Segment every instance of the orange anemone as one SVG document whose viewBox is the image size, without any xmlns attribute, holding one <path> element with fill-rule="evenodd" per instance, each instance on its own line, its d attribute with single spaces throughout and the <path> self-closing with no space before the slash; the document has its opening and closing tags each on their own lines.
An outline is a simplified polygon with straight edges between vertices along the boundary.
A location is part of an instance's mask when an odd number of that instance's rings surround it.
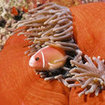
<svg viewBox="0 0 105 105">
<path fill-rule="evenodd" d="M 23 36 L 17 36 L 16 34 L 9 38 L 4 48 L 0 53 L 0 105 L 68 105 L 68 103 L 69 89 L 66 87 L 61 83 L 56 80 L 54 81 L 49 81 L 47 82 L 45 81 L 35 74 L 34 69 L 31 69 L 28 64 L 29 60 L 29 57 L 25 56 L 24 53 L 27 49 L 28 42 L 23 40 L 26 38 Z"/>
<path fill-rule="evenodd" d="M 29 58 L 30 57 L 25 56 L 24 53 L 27 49 L 28 42 L 23 40 L 26 38 L 23 36 L 17 36 L 16 34 L 9 38 L 4 48 L 0 53 L 0 104 L 3 105 L 104 105 L 105 103 L 105 94 L 104 96 L 105 91 L 102 91 L 102 93 L 100 93 L 98 97 L 91 95 L 86 96 L 78 97 L 78 93 L 80 90 L 79 88 L 73 89 L 71 91 L 62 84 L 59 82 L 55 80 L 46 82 L 44 81 L 36 75 L 35 74 L 34 70 L 30 68 L 28 64 Z M 104 54 L 105 49 L 104 45 L 105 41 L 105 3 L 95 3 L 91 4 L 83 5 L 71 8 L 69 9 L 72 11 L 74 24 L 74 31 L 75 35 L 74 36 L 80 48 L 83 52 L 84 54 L 88 54 L 90 56 L 96 56 L 100 55 L 103 58 L 105 58 L 105 52 Z"/>
</svg>

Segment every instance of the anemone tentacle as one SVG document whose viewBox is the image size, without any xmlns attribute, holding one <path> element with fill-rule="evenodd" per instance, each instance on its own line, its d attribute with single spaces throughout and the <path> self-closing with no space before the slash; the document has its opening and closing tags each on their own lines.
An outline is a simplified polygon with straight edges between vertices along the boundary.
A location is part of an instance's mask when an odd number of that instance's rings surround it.
<svg viewBox="0 0 105 105">
<path fill-rule="evenodd" d="M 53 79 L 64 78 L 70 76 L 68 68 L 71 68 L 71 65 L 67 62 L 72 59 L 73 61 L 73 59 L 77 60 L 78 59 L 78 61 L 82 59 L 79 57 L 78 57 L 79 51 L 78 53 L 78 48 L 77 44 L 75 44 L 73 37 L 73 27 L 72 16 L 71 12 L 68 7 L 61 6 L 51 2 L 49 2 L 47 3 L 42 5 L 34 9 L 28 11 L 27 16 L 23 18 L 25 19 L 23 20 L 22 20 L 17 23 L 17 27 L 19 28 L 25 26 L 25 28 L 21 30 L 17 30 L 18 35 L 24 35 L 26 36 L 26 40 L 30 40 L 28 41 L 32 44 L 29 46 L 29 50 L 24 53 L 28 55 L 28 56 L 32 56 L 35 52 L 48 45 L 50 45 L 52 44 L 61 48 L 65 51 L 67 56 L 63 57 L 65 58 L 62 58 L 67 60 L 66 64 L 62 67 L 61 67 L 56 70 L 51 71 L 49 70 L 45 72 L 43 72 L 43 70 L 39 72 L 40 71 L 35 71 L 43 78 L 45 78 L 45 80 Z M 60 61 L 63 59 L 58 60 Z M 58 62 L 57 60 L 56 62 Z"/>
<path fill-rule="evenodd" d="M 47 3 L 42 5 L 34 9 L 28 11 L 27 16 L 28 17 L 24 17 L 25 19 L 21 21 L 18 22 L 17 25 L 18 28 L 23 26 L 27 27 L 20 31 L 18 30 L 17 29 L 18 35 L 22 35 L 24 34 L 27 38 L 27 40 L 31 40 L 29 41 L 33 42 L 33 46 L 30 49 L 35 47 L 37 44 L 40 45 L 41 48 L 47 45 L 44 43 L 48 42 L 52 44 L 53 43 L 57 44 L 55 43 L 59 41 L 60 42 L 65 42 L 65 44 L 58 43 L 61 44 L 63 46 L 69 45 L 67 43 L 73 39 L 73 32 L 72 19 L 72 15 L 70 11 L 67 7 L 61 6 L 51 2 L 49 2 Z M 72 45 L 68 47 L 72 49 L 70 50 L 75 50 L 75 48 L 76 44 L 69 42 L 69 43 L 73 44 Z"/>
<path fill-rule="evenodd" d="M 83 90 L 83 91 L 79 93 L 79 97 L 80 96 L 84 94 L 95 93 L 96 96 L 98 96 L 99 92 L 103 89 L 105 88 L 105 64 L 104 60 L 101 60 L 99 55 L 96 59 L 96 57 L 93 57 L 92 59 L 86 55 L 84 56 L 86 60 L 86 62 L 85 63 L 81 62 L 83 63 L 77 62 L 79 61 L 71 60 L 70 63 L 74 66 L 76 67 L 72 68 L 69 72 L 71 72 L 69 73 L 73 75 L 72 78 L 68 78 L 64 80 L 63 79 L 63 83 L 66 83 L 66 86 L 70 87 L 74 87 L 78 86 L 84 89 Z M 73 84 L 69 82 L 73 81 L 74 79 L 74 83 Z M 75 84 L 76 80 L 78 83 L 79 84 Z M 74 84 L 76 85 L 73 85 Z"/>
</svg>

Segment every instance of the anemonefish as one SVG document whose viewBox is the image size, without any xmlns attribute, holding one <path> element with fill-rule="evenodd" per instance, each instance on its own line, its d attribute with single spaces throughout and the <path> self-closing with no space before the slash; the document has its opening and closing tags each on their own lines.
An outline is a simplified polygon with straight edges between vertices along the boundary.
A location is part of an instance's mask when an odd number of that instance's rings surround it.
<svg viewBox="0 0 105 105">
<path fill-rule="evenodd" d="M 47 46 L 43 48 L 42 48 L 38 51 L 32 56 L 31 57 L 29 61 L 29 66 L 36 68 L 34 69 L 38 71 L 39 70 L 40 71 L 41 70 L 45 70 L 43 71 L 47 70 L 51 70 L 56 69 L 61 67 L 65 64 L 66 60 L 66 55 L 64 50 L 63 49 L 56 46 L 50 45 L 51 46 Z"/>
</svg>

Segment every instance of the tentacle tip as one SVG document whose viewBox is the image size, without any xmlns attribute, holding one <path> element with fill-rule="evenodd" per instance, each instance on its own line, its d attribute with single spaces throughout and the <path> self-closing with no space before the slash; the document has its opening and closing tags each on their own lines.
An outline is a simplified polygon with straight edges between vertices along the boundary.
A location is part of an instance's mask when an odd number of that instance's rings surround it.
<svg viewBox="0 0 105 105">
<path fill-rule="evenodd" d="M 44 78 L 44 81 L 49 81 L 51 79 L 47 78 Z"/>
<path fill-rule="evenodd" d="M 81 88 L 86 88 L 83 86 L 81 86 Z"/>
<path fill-rule="evenodd" d="M 82 51 L 79 49 L 77 49 L 76 52 L 80 54 L 82 54 Z"/>
<path fill-rule="evenodd" d="M 49 80 L 45 78 L 44 81 L 48 81 Z"/>
<path fill-rule="evenodd" d="M 72 67 L 75 66 L 74 63 L 74 61 L 72 60 L 70 60 L 70 63 Z"/>
<path fill-rule="evenodd" d="M 58 79 L 62 78 L 62 75 L 60 75 L 56 76 L 53 78 Z"/>
<path fill-rule="evenodd" d="M 87 93 L 89 92 L 85 92 L 85 95 L 89 94 Z"/>
<path fill-rule="evenodd" d="M 77 95 L 80 97 L 83 95 L 79 94 Z"/>
<path fill-rule="evenodd" d="M 98 56 L 97 58 L 100 59 L 102 57 Z"/>
<path fill-rule="evenodd" d="M 95 60 L 96 60 L 96 57 L 93 56 L 92 59 Z"/>
<path fill-rule="evenodd" d="M 69 88 L 71 88 L 71 86 L 69 85 L 66 86 Z"/>
<path fill-rule="evenodd" d="M 99 94 L 100 93 L 95 93 L 96 98 Z"/>
<path fill-rule="evenodd" d="M 85 58 L 89 57 L 87 56 L 89 55 L 84 55 Z"/>
</svg>

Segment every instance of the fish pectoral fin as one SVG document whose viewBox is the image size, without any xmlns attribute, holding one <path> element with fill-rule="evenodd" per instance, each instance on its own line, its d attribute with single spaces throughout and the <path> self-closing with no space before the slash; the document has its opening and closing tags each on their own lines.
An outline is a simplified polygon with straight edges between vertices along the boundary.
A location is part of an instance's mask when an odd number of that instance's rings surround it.
<svg viewBox="0 0 105 105">
<path fill-rule="evenodd" d="M 49 69 L 56 69 L 61 67 L 65 64 L 67 57 L 68 59 L 68 54 L 67 56 L 65 56 L 59 59 L 55 60 L 54 59 L 54 63 L 49 63 L 51 62 L 48 63 L 49 67 Z"/>
<path fill-rule="evenodd" d="M 56 64 L 50 63 L 48 63 L 50 71 L 51 69 L 55 69 Z"/>
<path fill-rule="evenodd" d="M 49 67 L 49 70 L 54 69 L 60 68 L 63 64 L 61 63 L 63 62 L 58 62 L 60 63 L 48 63 Z"/>
<path fill-rule="evenodd" d="M 62 63 L 64 62 L 65 64 L 65 62 L 68 57 L 68 55 L 65 56 L 60 59 L 54 60 L 54 64 L 55 63 L 63 62 Z"/>
</svg>

